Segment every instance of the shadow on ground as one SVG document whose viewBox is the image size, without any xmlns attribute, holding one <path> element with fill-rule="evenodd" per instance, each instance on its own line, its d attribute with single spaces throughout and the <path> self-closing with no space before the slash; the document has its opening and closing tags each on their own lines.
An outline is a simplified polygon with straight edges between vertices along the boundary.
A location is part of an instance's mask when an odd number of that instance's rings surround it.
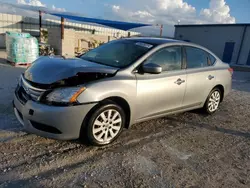
<svg viewBox="0 0 250 188">
<path fill-rule="evenodd" d="M 190 125 L 188 126 L 190 127 L 194 127 L 206 129 L 211 131 L 215 131 L 220 132 L 226 134 L 230 134 L 230 135 L 243 137 L 249 139 L 250 139 L 250 133 L 248 132 L 243 132 L 235 130 L 223 128 L 215 126 L 212 126 L 208 124 L 202 123 L 198 123 L 194 121 L 185 121 L 186 124 Z M 169 117 L 168 118 L 169 120 L 180 123 L 184 123 L 184 122 L 184 121 L 182 121 L 175 118 Z M 194 113 L 196 113 L 195 111 Z"/>
<path fill-rule="evenodd" d="M 250 92 L 250 72 L 243 72 L 235 71 L 233 75 L 233 89 L 234 89 L 239 91 Z"/>
<path fill-rule="evenodd" d="M 0 57 L 0 65 L 7 65 L 11 66 L 7 61 L 6 59 Z"/>
</svg>

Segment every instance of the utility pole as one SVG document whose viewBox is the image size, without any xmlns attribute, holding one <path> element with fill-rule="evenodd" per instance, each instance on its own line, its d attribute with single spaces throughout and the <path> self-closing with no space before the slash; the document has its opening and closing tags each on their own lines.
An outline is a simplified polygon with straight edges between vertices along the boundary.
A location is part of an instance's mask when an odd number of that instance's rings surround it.
<svg viewBox="0 0 250 188">
<path fill-rule="evenodd" d="M 61 39 L 64 39 L 64 30 L 65 18 L 61 17 Z"/>
<path fill-rule="evenodd" d="M 42 40 L 42 12 L 43 11 L 39 10 L 39 37 L 40 43 Z"/>
<path fill-rule="evenodd" d="M 131 33 L 129 31 L 128 33 L 128 38 L 132 37 L 131 36 Z"/>
<path fill-rule="evenodd" d="M 163 24 L 161 24 L 160 27 L 160 37 L 162 37 L 163 31 Z"/>
<path fill-rule="evenodd" d="M 163 31 L 163 24 L 156 24 L 157 27 L 160 26 L 160 37 L 162 37 Z"/>
</svg>

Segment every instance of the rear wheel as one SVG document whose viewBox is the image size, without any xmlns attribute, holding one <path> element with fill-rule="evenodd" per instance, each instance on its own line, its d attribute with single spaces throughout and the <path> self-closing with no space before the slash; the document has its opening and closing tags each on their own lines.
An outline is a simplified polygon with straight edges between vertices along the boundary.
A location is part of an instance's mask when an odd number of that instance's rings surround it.
<svg viewBox="0 0 250 188">
<path fill-rule="evenodd" d="M 216 88 L 212 90 L 209 95 L 203 108 L 206 113 L 211 114 L 212 114 L 218 110 L 221 100 L 221 91 L 217 88 Z"/>
<path fill-rule="evenodd" d="M 122 131 L 125 124 L 125 114 L 123 110 L 119 105 L 115 104 L 106 104 L 101 106 L 91 115 L 91 116 L 88 122 L 87 123 L 87 138 L 90 143 L 94 145 L 106 145 L 112 142 L 119 136 Z"/>
</svg>

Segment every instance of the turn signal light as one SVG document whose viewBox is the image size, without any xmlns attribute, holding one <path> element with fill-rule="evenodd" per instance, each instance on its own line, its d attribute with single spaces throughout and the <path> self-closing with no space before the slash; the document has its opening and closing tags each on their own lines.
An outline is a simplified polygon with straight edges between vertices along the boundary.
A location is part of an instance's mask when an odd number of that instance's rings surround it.
<svg viewBox="0 0 250 188">
<path fill-rule="evenodd" d="M 228 68 L 228 70 L 231 74 L 232 76 L 233 74 L 233 69 L 232 68 Z"/>
<path fill-rule="evenodd" d="M 87 89 L 84 87 L 82 88 L 78 91 L 71 97 L 70 102 L 72 103 L 77 101 L 77 97 L 85 90 Z"/>
</svg>

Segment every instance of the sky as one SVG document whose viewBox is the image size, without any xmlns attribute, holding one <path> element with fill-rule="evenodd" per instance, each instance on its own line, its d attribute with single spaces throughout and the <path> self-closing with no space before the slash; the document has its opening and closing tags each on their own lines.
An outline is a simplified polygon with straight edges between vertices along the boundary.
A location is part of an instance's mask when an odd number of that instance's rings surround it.
<svg viewBox="0 0 250 188">
<path fill-rule="evenodd" d="M 24 5 L 28 6 L 45 7 L 43 8 L 61 12 L 72 12 L 81 14 L 87 17 L 91 17 L 125 21 L 147 23 L 154 25 L 159 24 L 164 24 L 164 35 L 168 36 L 172 36 L 174 31 L 174 25 L 179 24 L 195 24 L 218 23 L 250 23 L 250 0 L 0 0 L 0 2 L 5 2 L 14 4 L 17 6 L 22 6 Z M 14 8 L 10 8 L 3 6 L 0 7 L 0 12 L 31 15 L 29 12 Z M 158 25 L 150 28 L 140 28 L 136 30 L 146 34 L 153 34 L 160 31 Z"/>
</svg>

